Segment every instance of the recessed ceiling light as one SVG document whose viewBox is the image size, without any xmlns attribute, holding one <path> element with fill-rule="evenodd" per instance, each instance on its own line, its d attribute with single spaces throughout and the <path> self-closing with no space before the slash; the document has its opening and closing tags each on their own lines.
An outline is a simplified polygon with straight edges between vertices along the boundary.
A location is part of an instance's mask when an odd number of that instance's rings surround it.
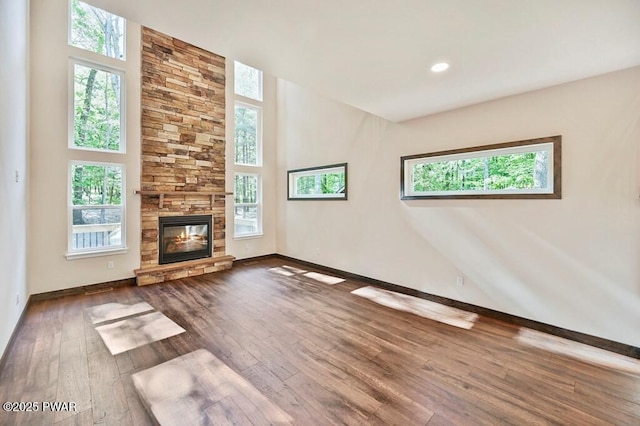
<svg viewBox="0 0 640 426">
<path fill-rule="evenodd" d="M 449 64 L 445 62 L 440 62 L 442 63 L 437 63 L 432 66 L 431 69 L 432 72 L 437 73 L 442 72 L 448 69 L 450 65 Z"/>
</svg>

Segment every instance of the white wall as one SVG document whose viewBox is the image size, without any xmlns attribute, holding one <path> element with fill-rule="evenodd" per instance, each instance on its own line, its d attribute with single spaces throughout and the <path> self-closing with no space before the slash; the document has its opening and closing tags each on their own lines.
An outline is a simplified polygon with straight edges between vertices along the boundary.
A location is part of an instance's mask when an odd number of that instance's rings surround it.
<svg viewBox="0 0 640 426">
<path fill-rule="evenodd" d="M 0 355 L 4 353 L 11 335 L 24 308 L 28 296 L 27 283 L 27 263 L 28 169 L 27 161 L 28 151 L 28 49 L 29 0 L 0 0 L 0 55 L 2 62 L 0 70 L 0 269 L 2 276 L 0 283 Z"/>
<path fill-rule="evenodd" d="M 577 331 L 640 347 L 640 178 L 639 174 L 640 108 L 640 68 L 635 68 L 407 122 L 394 124 L 339 103 L 318 96 L 289 82 L 278 81 L 278 253 Z M 400 156 L 405 155 L 548 136 L 563 135 L 563 200 L 439 200 L 401 201 L 399 196 Z M 286 201 L 286 169 L 349 162 L 349 201 Z M 466 279 L 462 289 L 455 285 L 458 274 Z"/>
<path fill-rule="evenodd" d="M 112 62 L 126 71 L 127 98 L 126 107 L 126 155 L 93 153 L 90 161 L 113 161 L 124 163 L 126 168 L 126 215 L 128 252 L 124 254 L 72 260 L 66 260 L 68 220 L 68 165 L 70 160 L 82 159 L 80 151 L 68 149 L 68 96 L 69 56 L 78 51 L 67 44 L 68 0 L 36 0 L 32 2 L 31 25 L 31 97 L 30 101 L 31 143 L 30 168 L 31 172 L 30 193 L 30 224 L 31 234 L 29 242 L 30 275 L 29 280 L 30 290 L 33 294 L 133 277 L 133 270 L 140 266 L 140 199 L 132 193 L 140 184 L 140 26 L 131 21 L 127 22 L 127 63 Z M 114 269 L 107 269 L 107 261 L 114 261 Z"/>
</svg>

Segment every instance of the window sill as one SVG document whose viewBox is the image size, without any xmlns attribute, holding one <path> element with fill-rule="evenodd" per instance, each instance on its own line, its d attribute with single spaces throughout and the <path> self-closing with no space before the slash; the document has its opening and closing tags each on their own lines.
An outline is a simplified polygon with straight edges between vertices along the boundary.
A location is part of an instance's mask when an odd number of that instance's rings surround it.
<svg viewBox="0 0 640 426">
<path fill-rule="evenodd" d="M 254 239 L 259 238 L 261 238 L 265 235 L 262 233 L 258 233 L 260 234 L 253 234 L 238 236 L 234 236 L 233 239 L 236 240 Z"/>
<path fill-rule="evenodd" d="M 95 251 L 78 252 L 74 252 L 66 253 L 65 256 L 66 260 L 73 260 L 87 258 L 106 256 L 122 254 L 126 254 L 129 250 L 125 247 L 123 248 L 111 249 Z"/>
<path fill-rule="evenodd" d="M 264 166 L 261 164 L 252 164 L 238 163 L 234 163 L 234 166 L 244 167 L 251 168 L 261 168 Z"/>
</svg>

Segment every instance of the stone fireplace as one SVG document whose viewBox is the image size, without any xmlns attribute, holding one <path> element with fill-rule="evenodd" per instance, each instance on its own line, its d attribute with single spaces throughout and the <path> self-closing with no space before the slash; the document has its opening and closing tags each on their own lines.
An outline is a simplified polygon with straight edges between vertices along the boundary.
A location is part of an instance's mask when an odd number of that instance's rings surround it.
<svg viewBox="0 0 640 426">
<path fill-rule="evenodd" d="M 141 117 L 142 139 L 141 148 L 142 164 L 141 189 L 137 192 L 141 197 L 141 268 L 135 271 L 138 285 L 151 284 L 231 268 L 234 258 L 225 253 L 226 206 L 225 176 L 225 58 L 151 29 L 142 27 L 142 72 Z M 208 217 L 206 237 L 195 228 L 184 228 L 175 235 L 172 224 L 189 221 L 194 217 Z M 160 254 L 165 245 L 171 252 L 166 260 L 166 251 Z M 203 251 L 200 247 L 206 238 L 208 245 Z M 197 226 L 187 222 L 184 227 Z M 169 223 L 168 227 L 161 231 L 165 223 Z"/>
</svg>

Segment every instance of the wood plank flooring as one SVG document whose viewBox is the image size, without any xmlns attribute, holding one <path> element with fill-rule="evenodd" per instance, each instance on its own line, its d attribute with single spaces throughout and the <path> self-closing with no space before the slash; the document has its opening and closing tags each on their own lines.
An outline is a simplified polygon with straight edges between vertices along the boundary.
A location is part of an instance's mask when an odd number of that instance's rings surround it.
<svg viewBox="0 0 640 426">
<path fill-rule="evenodd" d="M 520 336 L 521 328 L 480 316 L 469 331 L 387 307 L 349 293 L 368 284 L 350 279 L 331 285 L 314 275 L 276 273 L 284 266 L 317 273 L 300 264 L 275 258 L 233 266 L 232 270 L 143 287 L 121 287 L 109 292 L 32 302 L 0 374 L 0 402 L 75 402 L 76 411 L 0 412 L 0 425 L 86 425 L 90 424 L 145 425 L 154 423 L 137 393 L 131 375 L 204 348 L 252 387 L 254 393 L 231 395 L 211 403 L 206 414 L 218 424 L 251 424 L 250 419 L 260 418 L 250 398 L 257 391 L 298 425 L 494 425 L 498 424 L 623 425 L 640 424 L 640 361 L 625 357 L 624 368 L 617 368 L 617 353 L 602 366 L 579 360 L 580 346 L 569 355 L 528 344 Z M 187 331 L 114 356 L 108 351 L 86 309 L 108 303 L 133 304 L 146 302 Z"/>
</svg>

